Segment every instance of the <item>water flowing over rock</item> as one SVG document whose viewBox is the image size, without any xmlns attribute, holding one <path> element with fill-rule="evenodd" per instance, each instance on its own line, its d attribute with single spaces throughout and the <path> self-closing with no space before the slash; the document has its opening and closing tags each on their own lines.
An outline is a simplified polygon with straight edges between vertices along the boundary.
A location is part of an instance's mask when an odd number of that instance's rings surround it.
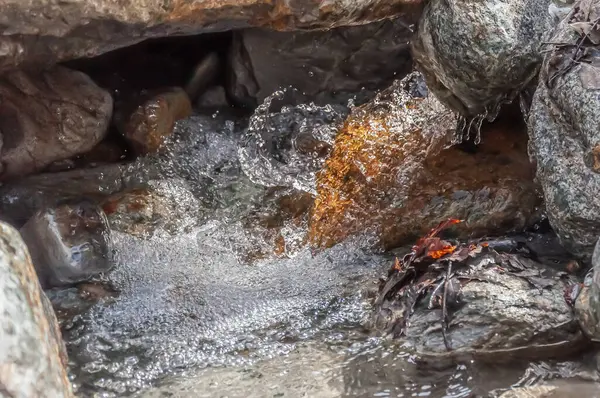
<svg viewBox="0 0 600 398">
<path fill-rule="evenodd" d="M 250 119 L 248 128 L 244 135 L 239 152 L 239 157 L 243 171 L 254 183 L 269 187 L 288 187 L 315 194 L 315 173 L 321 168 L 330 149 L 338 126 L 348 111 L 347 107 L 340 105 L 317 106 L 313 103 L 282 107 L 279 112 L 272 112 L 271 107 L 273 102 L 296 95 L 296 90 L 284 90 L 274 92 L 256 110 Z"/>
<path fill-rule="evenodd" d="M 21 229 L 21 233 L 24 239 L 29 245 L 32 259 L 41 284 L 45 288 L 68 285 L 86 280 L 101 273 L 109 271 L 113 265 L 111 252 L 112 248 L 108 221 L 103 211 L 97 206 L 90 203 L 83 203 L 75 205 L 65 205 L 40 211 L 29 220 Z"/>
<path fill-rule="evenodd" d="M 533 220 L 539 201 L 526 152 L 526 134 L 512 126 L 495 125 L 473 154 L 453 147 L 448 148 L 456 123 L 456 117 L 431 95 L 427 96 L 419 74 L 413 74 L 384 91 L 368 104 L 354 110 L 337 136 L 331 153 L 317 179 L 317 195 L 310 222 L 310 243 L 318 247 L 328 247 L 356 234 L 367 233 L 375 235 L 375 242 L 387 247 L 394 247 L 424 233 L 445 219 L 458 218 L 467 220 L 457 230 L 463 236 L 478 236 L 522 228 Z"/>
<path fill-rule="evenodd" d="M 1 343 L 0 356 L 0 392 L 2 396 L 18 398 L 45 397 L 72 398 L 71 386 L 64 367 L 62 349 L 62 342 L 56 318 L 40 286 L 26 246 L 15 229 L 0 222 L 0 339 Z"/>
<path fill-rule="evenodd" d="M 124 191 L 111 196 L 103 202 L 102 207 L 107 216 L 112 229 L 140 237 L 147 237 L 159 232 L 165 232 L 172 234 L 182 233 L 194 226 L 202 222 L 203 218 L 199 202 L 189 190 L 184 181 L 176 180 L 168 180 L 164 181 L 150 181 L 148 187 Z"/>
<path fill-rule="evenodd" d="M 495 119 L 500 104 L 511 101 L 536 77 L 542 57 L 539 47 L 552 26 L 549 11 L 550 0 L 484 0 L 475 2 L 458 0 L 431 0 L 426 6 L 420 20 L 417 35 L 412 43 L 413 55 L 418 68 L 425 76 L 432 92 L 445 104 L 465 117 L 485 116 L 491 120 Z"/>
<path fill-rule="evenodd" d="M 0 81 L 0 129 L 2 140 L 0 160 L 2 161 L 1 179 L 20 177 L 43 169 L 54 161 L 70 158 L 90 150 L 105 136 L 111 118 L 113 102 L 110 94 L 100 88 L 85 74 L 62 67 L 56 67 L 42 72 L 12 72 L 4 75 Z"/>
<path fill-rule="evenodd" d="M 322 32 L 277 32 L 261 29 L 249 29 L 235 33 L 229 73 L 232 77 L 229 89 L 235 99 L 242 103 L 255 105 L 261 103 L 272 93 L 284 87 L 292 86 L 307 98 L 321 104 L 339 101 L 361 93 L 363 97 L 373 95 L 374 90 L 385 88 L 396 78 L 401 77 L 410 71 L 411 63 L 408 43 L 412 33 L 404 20 L 392 20 L 351 27 L 344 27 Z"/>
<path fill-rule="evenodd" d="M 328 2 L 316 2 L 301 0 L 272 2 L 257 0 L 246 2 L 223 0 L 204 2 L 189 0 L 178 0 L 166 2 L 162 0 L 135 0 L 124 3 L 116 3 L 111 0 L 76 0 L 65 3 L 46 0 L 38 1 L 31 0 L 25 1 L 3 0 L 0 4 L 1 23 L 5 27 L 1 43 L 4 50 L 0 60 L 0 70 L 26 63 L 53 63 L 75 58 L 89 57 L 155 37 L 222 31 L 250 27 L 264 27 L 279 30 L 314 29 L 328 29 L 333 27 L 366 23 L 396 16 L 404 17 L 409 24 L 417 18 L 422 6 L 422 0 L 371 0 Z"/>
<path fill-rule="evenodd" d="M 537 167 L 537 179 L 542 187 L 549 219 L 565 247 L 575 254 L 589 261 L 595 243 L 600 233 L 600 206 L 598 199 L 600 192 L 600 102 L 598 95 L 600 76 L 600 62 L 597 26 L 590 31 L 590 36 L 584 36 L 586 31 L 600 16 L 600 1 L 583 1 L 575 4 L 573 14 L 570 18 L 563 21 L 550 41 L 557 44 L 546 55 L 540 75 L 538 88 L 534 97 L 529 118 L 530 154 Z"/>
</svg>

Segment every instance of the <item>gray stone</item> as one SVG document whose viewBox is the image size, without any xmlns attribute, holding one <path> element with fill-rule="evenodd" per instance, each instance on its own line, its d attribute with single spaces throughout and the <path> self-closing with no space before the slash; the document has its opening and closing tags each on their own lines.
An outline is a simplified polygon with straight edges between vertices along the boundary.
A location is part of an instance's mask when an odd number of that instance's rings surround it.
<svg viewBox="0 0 600 398">
<path fill-rule="evenodd" d="M 410 265 L 400 264 L 392 269 L 376 300 L 375 313 L 372 323 L 376 328 L 406 341 L 407 347 L 423 358 L 452 359 L 474 357 L 482 360 L 507 361 L 517 359 L 544 359 L 568 355 L 578 351 L 586 344 L 572 309 L 565 298 L 564 293 L 566 278 L 554 269 L 518 255 L 497 252 L 490 248 L 495 241 L 489 241 L 489 247 L 463 249 L 459 246 L 453 255 L 467 250 L 469 257 L 464 253 L 453 259 L 452 255 L 436 261 L 423 255 L 423 263 L 418 259 Z M 445 339 L 442 325 L 443 313 L 442 306 L 444 290 L 446 288 L 447 330 Z M 446 283 L 444 277 L 451 262 L 452 270 L 450 279 Z M 409 271 L 413 265 L 416 272 Z"/>
<path fill-rule="evenodd" d="M 75 58 L 90 57 L 151 38 L 172 35 L 187 35 L 252 27 L 264 27 L 279 30 L 318 29 L 328 29 L 333 27 L 366 23 L 396 16 L 403 16 L 409 24 L 417 18 L 422 7 L 423 0 L 369 0 L 326 2 L 307 0 L 282 1 L 258 0 L 241 2 L 221 0 L 206 1 L 184 0 L 133 0 L 125 2 L 110 0 L 72 0 L 68 1 L 40 0 L 1 0 L 0 5 L 0 24 L 3 28 L 0 43 L 0 70 L 14 67 L 25 63 L 48 64 Z"/>
<path fill-rule="evenodd" d="M 580 23 L 584 26 L 600 15 L 600 0 L 576 4 L 573 16 L 560 24 L 550 41 L 554 43 L 564 43 L 549 49 L 541 69 L 537 91 L 534 97 L 529 117 L 529 149 L 530 157 L 537 167 L 536 176 L 543 190 L 548 217 L 564 246 L 574 254 L 586 260 L 590 259 L 594 245 L 600 233 L 600 153 L 600 101 L 596 82 L 600 77 L 598 46 L 587 40 L 581 43 L 581 51 L 574 55 L 581 35 L 574 29 L 573 24 Z M 571 62 L 575 57 L 579 62 Z M 587 10 L 581 12 L 583 5 Z"/>
<path fill-rule="evenodd" d="M 296 89 L 307 98 L 321 102 L 330 103 L 333 98 L 344 99 L 364 89 L 366 95 L 389 85 L 393 80 L 407 73 L 411 66 L 408 41 L 412 33 L 402 19 L 372 23 L 367 25 L 334 29 L 324 32 L 277 32 L 259 29 L 248 29 L 235 34 L 232 50 L 229 91 L 233 98 L 243 103 L 255 105 L 280 88 L 290 86 Z"/>
<path fill-rule="evenodd" d="M 596 245 L 592 259 L 592 268 L 585 277 L 584 282 L 575 304 L 576 311 L 578 320 L 583 331 L 589 338 L 595 341 L 600 341 L 600 240 Z"/>
<path fill-rule="evenodd" d="M 43 169 L 53 162 L 69 158 L 89 151 L 105 136 L 111 119 L 113 102 L 109 93 L 99 87 L 85 74 L 58 66 L 44 72 L 28 72 L 20 71 L 8 73 L 0 79 L 0 132 L 2 136 L 2 142 L 0 159 L 2 163 L 1 180 L 24 176 Z"/>
<path fill-rule="evenodd" d="M 0 396 L 14 398 L 48 397 L 52 398 L 73 397 L 71 386 L 61 359 L 63 352 L 56 318 L 40 286 L 26 246 L 16 229 L 0 222 Z"/>
<path fill-rule="evenodd" d="M 512 100 L 536 77 L 541 61 L 540 45 L 551 26 L 551 19 L 548 11 L 550 0 L 487 0 L 475 1 L 453 0 L 432 0 L 427 4 L 419 23 L 418 33 L 412 43 L 413 55 L 418 68 L 426 77 L 428 86 L 441 101 L 467 118 L 482 115 L 494 119 L 499 104 Z"/>
<path fill-rule="evenodd" d="M 32 259 L 42 286 L 46 288 L 69 285 L 78 282 L 87 280 L 93 276 L 109 271 L 112 267 L 112 249 L 109 225 L 104 212 L 97 206 L 87 203 L 82 203 L 75 205 L 64 205 L 39 211 L 22 227 L 21 232 L 24 239 L 29 245 Z"/>
</svg>

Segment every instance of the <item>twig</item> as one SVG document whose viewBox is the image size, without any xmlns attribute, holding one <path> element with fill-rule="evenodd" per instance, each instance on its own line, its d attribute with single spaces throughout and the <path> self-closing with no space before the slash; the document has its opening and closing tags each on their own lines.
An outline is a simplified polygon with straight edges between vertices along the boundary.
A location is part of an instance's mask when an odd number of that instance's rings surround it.
<svg viewBox="0 0 600 398">
<path fill-rule="evenodd" d="M 451 278 L 452 268 L 452 261 L 448 262 L 447 274 L 444 283 L 444 289 L 442 301 L 442 334 L 445 346 L 448 351 L 451 351 L 452 349 L 447 337 L 447 330 L 448 326 L 447 317 L 447 294 L 449 282 Z"/>
</svg>

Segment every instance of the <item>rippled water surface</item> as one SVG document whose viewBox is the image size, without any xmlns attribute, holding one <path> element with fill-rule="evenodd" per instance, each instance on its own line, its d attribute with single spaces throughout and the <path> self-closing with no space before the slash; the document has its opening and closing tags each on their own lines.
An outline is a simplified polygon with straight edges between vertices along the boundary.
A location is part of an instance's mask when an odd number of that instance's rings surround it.
<svg viewBox="0 0 600 398">
<path fill-rule="evenodd" d="M 451 397 L 486 396 L 495 389 L 505 388 L 514 383 L 527 384 L 544 379 L 582 374 L 583 363 L 525 364 L 502 368 L 471 363 L 457 364 L 425 364 L 406 353 L 400 343 L 392 343 L 367 334 L 360 324 L 369 310 L 368 295 L 376 289 L 377 278 L 389 267 L 393 255 L 369 252 L 368 236 L 357 238 L 318 253 L 300 246 L 307 227 L 303 220 L 278 225 L 286 245 L 282 255 L 273 255 L 272 247 L 257 237 L 267 228 L 259 223 L 248 226 L 248 216 L 272 211 L 271 202 L 281 196 L 267 193 L 275 187 L 286 192 L 314 193 L 314 174 L 323 163 L 323 154 L 300 148 L 306 142 L 319 149 L 331 144 L 337 125 L 343 120 L 348 108 L 305 105 L 284 108 L 278 113 L 268 109 L 269 100 L 247 123 L 234 123 L 225 116 L 196 116 L 181 122 L 166 154 L 144 162 L 156 163 L 172 194 L 185 204 L 191 193 L 202 205 L 180 221 L 185 227 L 175 235 L 158 233 L 148 240 L 114 232 L 118 266 L 108 278 L 120 296 L 102 303 L 63 326 L 71 361 L 71 377 L 80 396 L 109 397 L 133 395 L 149 397 L 308 397 L 372 396 L 377 397 Z M 262 243 L 267 253 L 256 257 L 248 254 Z"/>
</svg>

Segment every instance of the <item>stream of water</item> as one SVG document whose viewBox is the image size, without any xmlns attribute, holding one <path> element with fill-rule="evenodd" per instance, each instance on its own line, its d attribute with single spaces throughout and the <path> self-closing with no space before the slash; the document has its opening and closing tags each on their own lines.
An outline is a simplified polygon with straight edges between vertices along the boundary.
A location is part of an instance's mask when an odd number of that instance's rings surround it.
<svg viewBox="0 0 600 398">
<path fill-rule="evenodd" d="M 188 216 L 202 222 L 190 223 L 182 218 L 181 224 L 195 224 L 174 235 L 158 233 L 148 240 L 114 232 L 118 265 L 108 278 L 119 293 L 117 299 L 101 303 L 64 325 L 64 335 L 69 348 L 71 377 L 79 397 L 116 397 L 132 395 L 147 397 L 339 397 L 343 396 L 400 397 L 453 397 L 486 396 L 493 390 L 517 383 L 525 385 L 545 379 L 589 374 L 587 362 L 514 364 L 509 369 L 464 362 L 447 367 L 425 366 L 403 349 L 402 344 L 383 340 L 366 332 L 361 325 L 369 309 L 369 294 L 375 290 L 377 279 L 389 266 L 394 254 L 371 252 L 368 235 L 353 239 L 317 253 L 292 242 L 301 241 L 307 227 L 305 222 L 285 222 L 281 228 L 286 244 L 283 256 L 267 255 L 253 261 L 244 261 L 262 229 L 249 229 L 244 221 L 249 214 L 269 207 L 265 194 L 274 185 L 298 192 L 314 193 L 314 174 L 323 163 L 322 157 L 299 150 L 299 140 L 307 136 L 324 145 L 331 144 L 337 126 L 348 112 L 348 107 L 303 105 L 283 108 L 280 112 L 269 111 L 270 98 L 246 124 L 230 121 L 228 115 L 196 116 L 181 122 L 167 155 L 160 156 L 160 169 L 166 180 L 183 182 L 187 190 L 178 191 L 180 185 L 174 184 L 170 193 L 183 204 L 190 192 L 201 202 L 201 210 Z M 280 196 L 270 195 L 268 200 L 274 201 Z"/>
</svg>

